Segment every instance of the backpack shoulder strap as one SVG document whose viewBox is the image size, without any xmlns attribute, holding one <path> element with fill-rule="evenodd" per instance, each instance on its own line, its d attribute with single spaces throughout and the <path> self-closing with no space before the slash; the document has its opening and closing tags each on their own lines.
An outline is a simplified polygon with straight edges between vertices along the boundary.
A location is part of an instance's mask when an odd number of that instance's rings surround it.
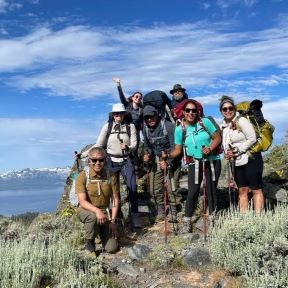
<svg viewBox="0 0 288 288">
<path fill-rule="evenodd" d="M 111 175 L 108 168 L 106 167 L 105 171 L 106 175 L 107 178 L 106 183 L 110 185 L 111 183 L 112 185 Z"/>
<path fill-rule="evenodd" d="M 182 118 L 180 125 L 181 125 L 182 133 L 182 139 L 183 145 L 185 142 L 185 140 L 187 135 L 187 131 L 186 126 L 183 119 Z"/>
<path fill-rule="evenodd" d="M 126 123 L 126 131 L 130 139 L 131 135 L 131 127 L 130 123 Z"/>
<path fill-rule="evenodd" d="M 85 166 L 84 169 L 85 176 L 86 180 L 86 188 L 87 188 L 89 183 L 93 182 L 94 183 L 100 183 L 98 184 L 99 186 L 102 181 L 102 183 L 104 182 L 108 184 L 112 184 L 110 174 L 108 169 L 105 170 L 106 178 L 107 179 L 91 180 L 90 177 L 89 170 L 89 166 Z M 100 187 L 99 190 L 100 192 Z"/>
<path fill-rule="evenodd" d="M 233 122 L 234 122 L 236 127 L 237 131 L 242 132 L 242 130 L 239 123 L 240 118 L 243 117 L 247 119 L 249 122 L 250 120 L 246 118 L 248 117 L 246 117 L 240 113 L 239 114 L 235 119 Z M 246 113 L 245 115 L 247 115 Z M 233 126 L 233 123 L 232 124 Z"/>
<path fill-rule="evenodd" d="M 165 122 L 166 122 L 165 119 L 161 119 L 161 125 L 163 133 L 163 137 L 164 136 L 168 135 L 167 128 Z"/>
<path fill-rule="evenodd" d="M 113 124 L 113 120 L 110 120 L 109 118 L 108 122 L 108 126 L 106 135 L 105 140 L 104 147 L 102 148 L 106 149 L 107 147 L 108 140 L 112 130 Z"/>
<path fill-rule="evenodd" d="M 84 170 L 86 181 L 86 187 L 87 189 L 88 185 L 90 182 L 89 167 L 90 166 L 85 166 L 83 170 Z"/>
<path fill-rule="evenodd" d="M 212 137 L 212 135 L 205 126 L 203 122 L 203 118 L 200 118 L 198 121 L 199 124 L 202 129 L 203 127 L 203 130 L 207 133 L 208 133 L 209 136 Z"/>
</svg>

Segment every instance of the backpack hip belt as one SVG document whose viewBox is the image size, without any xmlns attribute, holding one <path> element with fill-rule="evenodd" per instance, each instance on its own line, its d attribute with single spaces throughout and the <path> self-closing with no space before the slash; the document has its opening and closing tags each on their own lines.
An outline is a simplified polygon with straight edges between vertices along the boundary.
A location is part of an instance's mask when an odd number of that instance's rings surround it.
<svg viewBox="0 0 288 288">
<path fill-rule="evenodd" d="M 126 159 L 131 156 L 131 152 L 127 153 L 129 154 L 119 155 L 118 155 L 107 153 L 108 156 L 116 158 L 121 158 Z"/>
<path fill-rule="evenodd" d="M 199 166 L 200 162 L 209 162 L 210 164 L 211 169 L 211 173 L 212 181 L 216 181 L 215 170 L 213 162 L 213 160 L 209 160 L 197 159 L 194 158 L 193 164 L 195 165 L 195 184 L 199 184 Z"/>
</svg>

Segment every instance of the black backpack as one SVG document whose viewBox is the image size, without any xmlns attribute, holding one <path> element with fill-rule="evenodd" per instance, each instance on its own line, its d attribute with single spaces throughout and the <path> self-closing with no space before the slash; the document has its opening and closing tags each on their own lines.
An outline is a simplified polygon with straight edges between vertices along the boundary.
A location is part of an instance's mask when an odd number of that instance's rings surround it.
<svg viewBox="0 0 288 288">
<path fill-rule="evenodd" d="M 174 120 L 171 113 L 172 105 L 171 99 L 169 98 L 165 92 L 158 90 L 154 90 L 144 95 L 143 100 L 143 104 L 144 108 L 148 105 L 153 106 L 159 113 L 160 117 L 170 121 L 174 123 Z"/>
</svg>

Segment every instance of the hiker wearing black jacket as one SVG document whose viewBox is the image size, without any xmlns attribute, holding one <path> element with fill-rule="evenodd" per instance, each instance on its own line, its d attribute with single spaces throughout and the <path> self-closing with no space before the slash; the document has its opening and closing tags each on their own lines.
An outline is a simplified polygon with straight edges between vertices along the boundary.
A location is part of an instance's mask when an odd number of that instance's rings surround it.
<svg viewBox="0 0 288 288">
<path fill-rule="evenodd" d="M 150 177 L 150 189 L 153 199 L 153 203 L 157 209 L 157 214 L 156 221 L 160 221 L 164 219 L 165 215 L 164 202 L 164 169 L 169 168 L 165 166 L 166 160 L 165 162 L 161 157 L 162 152 L 168 152 L 172 150 L 174 145 L 174 125 L 169 121 L 160 118 L 157 109 L 152 106 L 148 105 L 144 107 L 143 115 L 145 123 L 143 129 L 145 154 L 143 159 L 145 163 L 149 163 L 151 168 Z M 172 184 L 169 193 L 169 222 L 177 222 L 177 206 L 180 202 L 180 198 L 178 195 L 177 190 L 179 187 L 176 183 L 174 188 Z M 171 173 L 169 181 L 173 183 L 174 172 L 182 163 L 178 160 L 172 160 L 168 162 L 170 167 L 169 169 Z"/>
<path fill-rule="evenodd" d="M 124 106 L 126 110 L 127 111 L 131 113 L 132 119 L 132 123 L 134 124 L 137 131 L 139 137 L 142 127 L 143 117 L 142 98 L 142 93 L 138 91 L 134 92 L 132 96 L 131 96 L 126 99 L 122 89 L 121 83 L 119 78 L 114 77 L 113 80 L 116 84 L 118 90 L 119 96 L 121 102 Z"/>
<path fill-rule="evenodd" d="M 139 168 L 138 149 L 140 142 L 140 131 L 142 130 L 143 122 L 143 113 L 142 98 L 143 96 L 141 92 L 137 91 L 133 93 L 133 95 L 127 98 L 124 95 L 120 80 L 119 78 L 114 77 L 113 80 L 116 84 L 118 90 L 119 96 L 121 102 L 124 106 L 126 110 L 126 111 L 130 113 L 132 118 L 132 122 L 134 125 L 136 129 L 137 141 L 137 145 L 135 150 L 132 156 L 133 156 L 133 163 L 135 167 L 135 172 L 138 177 L 139 172 Z"/>
</svg>

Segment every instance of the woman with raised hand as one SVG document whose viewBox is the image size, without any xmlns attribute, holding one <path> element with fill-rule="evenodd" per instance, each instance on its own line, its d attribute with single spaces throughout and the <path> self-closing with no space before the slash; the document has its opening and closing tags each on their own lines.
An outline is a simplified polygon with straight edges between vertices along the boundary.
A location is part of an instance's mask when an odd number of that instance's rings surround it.
<svg viewBox="0 0 288 288">
<path fill-rule="evenodd" d="M 119 78 L 114 77 L 113 80 L 116 84 L 118 90 L 119 96 L 121 102 L 124 106 L 126 110 L 127 111 L 131 113 L 132 119 L 132 123 L 134 124 L 139 136 L 141 134 L 139 134 L 142 128 L 143 122 L 143 116 L 142 97 L 142 93 L 138 91 L 134 92 L 132 96 L 131 96 L 126 99 L 122 89 L 121 82 Z"/>
<path fill-rule="evenodd" d="M 183 125 L 176 126 L 174 137 L 175 147 L 168 157 L 175 158 L 181 154 L 183 149 L 186 149 L 187 158 L 190 159 L 188 167 L 188 193 L 185 208 L 185 212 L 183 220 L 183 224 L 180 228 L 180 233 L 188 233 L 192 231 L 191 219 L 196 206 L 200 190 L 202 179 L 205 183 L 206 190 L 208 201 L 209 213 L 215 211 L 217 203 L 216 194 L 216 181 L 221 170 L 221 163 L 219 154 L 213 154 L 217 149 L 221 143 L 221 136 L 212 122 L 207 118 L 200 118 L 198 106 L 197 102 L 192 99 L 187 99 L 183 106 Z M 204 202 L 206 208 L 206 202 L 204 198 L 205 204 Z"/>
<path fill-rule="evenodd" d="M 235 173 L 234 178 L 238 187 L 239 197 L 239 206 L 241 212 L 246 212 L 248 208 L 248 199 L 249 187 L 253 193 L 253 201 L 255 213 L 259 214 L 262 210 L 264 206 L 264 198 L 262 190 L 262 184 L 263 162 L 261 152 L 254 153 L 250 153 L 249 150 L 256 142 L 256 134 L 252 124 L 244 117 L 239 114 L 236 110 L 233 98 L 226 96 L 221 96 L 219 108 L 224 119 L 221 125 L 223 142 L 224 154 L 225 158 L 235 166 Z"/>
<path fill-rule="evenodd" d="M 135 167 L 135 171 L 137 178 L 139 174 L 139 164 L 140 166 L 138 155 L 138 149 L 140 142 L 140 131 L 142 131 L 143 125 L 143 118 L 142 93 L 138 91 L 134 92 L 132 96 L 131 96 L 126 99 L 126 98 L 123 92 L 121 84 L 120 79 L 114 76 L 113 80 L 116 84 L 118 90 L 119 96 L 121 102 L 124 106 L 126 110 L 131 116 L 132 123 L 133 123 L 136 129 L 137 143 L 137 145 L 134 153 L 133 154 L 133 163 Z"/>
</svg>

